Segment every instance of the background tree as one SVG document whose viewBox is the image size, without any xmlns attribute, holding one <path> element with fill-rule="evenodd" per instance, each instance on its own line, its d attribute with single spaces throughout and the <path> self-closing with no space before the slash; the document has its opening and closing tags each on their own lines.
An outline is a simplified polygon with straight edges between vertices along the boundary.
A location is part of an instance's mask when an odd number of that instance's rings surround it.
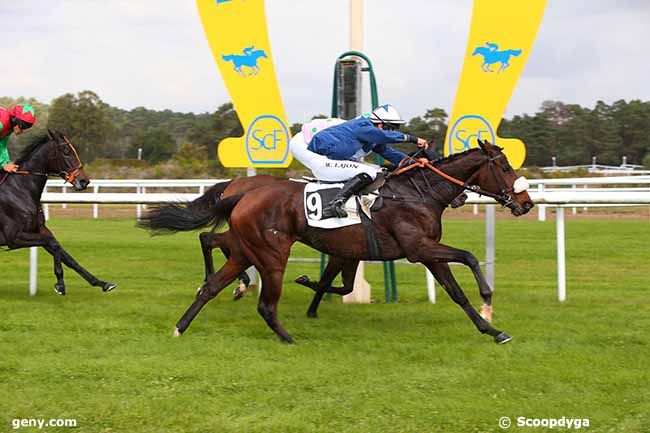
<svg viewBox="0 0 650 433">
<path fill-rule="evenodd" d="M 113 155 L 114 149 L 107 145 L 107 140 L 113 129 L 113 125 L 109 122 L 108 107 L 94 92 L 86 90 L 74 95 L 69 93 L 57 98 L 53 101 L 49 111 L 48 127 L 60 130 L 65 133 L 75 145 L 82 159 L 88 162 L 97 157 L 109 157 Z"/>
<path fill-rule="evenodd" d="M 142 149 L 142 158 L 151 163 L 156 163 L 170 158 L 174 153 L 176 147 L 176 143 L 173 137 L 162 127 L 144 129 L 137 131 L 131 140 L 130 148 L 128 154 L 129 158 L 137 158 L 138 153 L 138 149 Z"/>
</svg>

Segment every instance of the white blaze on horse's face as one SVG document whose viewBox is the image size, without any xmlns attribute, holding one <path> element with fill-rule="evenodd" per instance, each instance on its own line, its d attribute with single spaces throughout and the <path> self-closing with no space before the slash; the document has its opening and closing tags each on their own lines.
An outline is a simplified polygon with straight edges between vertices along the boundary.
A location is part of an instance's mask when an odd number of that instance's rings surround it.
<svg viewBox="0 0 650 433">
<path fill-rule="evenodd" d="M 521 176 L 517 178 L 513 184 L 513 191 L 516 195 L 517 194 L 521 193 L 529 189 L 530 186 L 526 178 L 522 176 Z"/>
</svg>

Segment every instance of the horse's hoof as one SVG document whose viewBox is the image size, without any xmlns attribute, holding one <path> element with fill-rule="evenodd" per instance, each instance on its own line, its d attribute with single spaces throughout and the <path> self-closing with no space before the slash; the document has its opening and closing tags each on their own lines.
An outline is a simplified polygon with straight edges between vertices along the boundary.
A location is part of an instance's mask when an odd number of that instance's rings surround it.
<svg viewBox="0 0 650 433">
<path fill-rule="evenodd" d="M 287 344 L 294 344 L 294 341 L 292 337 L 288 335 L 286 337 L 282 337 L 282 341 Z"/>
<path fill-rule="evenodd" d="M 248 288 L 244 283 L 240 282 L 239 286 L 236 287 L 233 291 L 233 301 L 236 301 L 244 297 L 246 293 Z"/>
<path fill-rule="evenodd" d="M 512 337 L 504 332 L 501 332 L 501 333 L 494 337 L 494 339 L 495 343 L 499 344 L 503 344 L 507 343 L 512 340 Z"/>
<path fill-rule="evenodd" d="M 54 291 L 57 295 L 61 296 L 65 296 L 66 294 L 66 290 L 64 285 L 55 284 L 54 287 Z"/>
<path fill-rule="evenodd" d="M 309 311 L 307 313 L 307 317 L 310 318 L 314 318 L 314 319 L 318 318 L 317 312 L 313 312 Z"/>
<path fill-rule="evenodd" d="M 107 282 L 103 284 L 102 291 L 106 293 L 111 291 L 115 289 L 118 286 L 116 285 L 118 284 Z"/>
<path fill-rule="evenodd" d="M 299 284 L 304 285 L 305 285 L 310 282 L 310 281 L 309 277 L 305 274 L 298 276 L 294 281 Z"/>
<path fill-rule="evenodd" d="M 490 305 L 482 304 L 479 311 L 480 316 L 488 322 L 490 323 L 492 322 L 493 310 L 492 306 Z"/>
<path fill-rule="evenodd" d="M 173 332 L 173 336 L 176 337 L 180 337 L 182 334 L 178 328 L 176 327 L 175 327 Z"/>
</svg>

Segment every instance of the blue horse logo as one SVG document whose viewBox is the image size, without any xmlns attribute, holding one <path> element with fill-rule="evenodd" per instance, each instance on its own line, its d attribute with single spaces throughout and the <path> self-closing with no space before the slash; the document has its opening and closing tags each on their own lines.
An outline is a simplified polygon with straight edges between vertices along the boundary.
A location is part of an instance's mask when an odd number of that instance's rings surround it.
<svg viewBox="0 0 650 433">
<path fill-rule="evenodd" d="M 485 46 L 480 46 L 475 49 L 472 55 L 473 56 L 478 54 L 483 56 L 484 61 L 481 67 L 484 72 L 495 72 L 489 66 L 496 63 L 502 63 L 497 73 L 499 73 L 503 70 L 509 67 L 509 60 L 512 55 L 516 57 L 520 55 L 522 51 L 521 49 L 515 50 L 505 50 L 499 51 L 499 46 L 493 43 L 487 42 Z"/>
<path fill-rule="evenodd" d="M 241 55 L 234 54 L 226 55 L 222 55 L 222 59 L 225 61 L 232 61 L 234 69 L 237 73 L 243 76 L 247 76 L 241 68 L 245 66 L 251 69 L 250 73 L 247 75 L 257 75 L 260 69 L 260 68 L 257 64 L 259 57 L 266 58 L 268 57 L 264 50 L 255 50 L 253 46 L 244 48 Z"/>
</svg>

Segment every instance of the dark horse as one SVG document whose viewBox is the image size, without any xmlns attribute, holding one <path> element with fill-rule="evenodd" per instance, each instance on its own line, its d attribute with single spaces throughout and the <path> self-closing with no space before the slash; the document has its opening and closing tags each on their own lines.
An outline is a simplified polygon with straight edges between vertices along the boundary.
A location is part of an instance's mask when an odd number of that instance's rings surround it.
<svg viewBox="0 0 650 433">
<path fill-rule="evenodd" d="M 65 295 L 65 286 L 61 262 L 73 269 L 93 286 L 101 287 L 105 293 L 117 287 L 113 283 L 101 281 L 84 269 L 63 249 L 50 230 L 46 227 L 40 200 L 48 175 L 57 175 L 73 185 L 76 190 L 84 190 L 90 182 L 75 149 L 68 139 L 63 134 L 48 130 L 47 134 L 33 141 L 22 153 L 17 162 L 21 170 L 14 174 L 5 173 L 0 176 L 0 246 L 7 246 L 11 249 L 38 246 L 45 248 L 54 258 L 54 270 L 57 280 L 55 290 L 58 295 Z"/>
<path fill-rule="evenodd" d="M 448 262 L 460 262 L 470 267 L 477 282 L 484 304 L 490 307 L 492 292 L 484 278 L 478 261 L 471 253 L 441 244 L 441 216 L 447 205 L 466 188 L 494 198 L 517 216 L 527 213 L 533 206 L 528 193 L 516 185 L 518 178 L 501 149 L 486 142 L 479 142 L 480 147 L 422 166 L 412 165 L 410 170 L 398 170 L 379 191 L 386 204 L 378 211 L 373 213 L 373 225 L 380 249 L 379 260 L 393 260 L 405 257 L 410 261 L 422 263 L 428 268 L 454 301 L 463 309 L 480 332 L 490 334 L 498 344 L 511 340 L 509 335 L 491 326 L 471 305 L 449 269 Z M 193 303 L 177 323 L 175 335 L 182 334 L 204 305 L 235 279 L 247 267 L 254 265 L 260 273 L 263 282 L 257 310 L 273 331 L 284 341 L 290 343 L 294 341 L 279 322 L 277 316 L 277 304 L 281 295 L 282 281 L 291 246 L 296 241 L 300 241 L 332 256 L 337 257 L 345 279 L 346 271 L 356 267 L 358 261 L 371 258 L 363 228 L 357 225 L 331 230 L 316 229 L 308 226 L 304 215 L 303 184 L 289 181 L 277 181 L 250 191 L 225 197 L 205 212 L 198 213 L 193 219 L 169 224 L 176 227 L 218 224 L 229 218 L 231 251 L 227 262 L 202 285 Z M 143 225 L 155 228 L 150 222 L 156 220 L 153 214 Z"/>
</svg>

